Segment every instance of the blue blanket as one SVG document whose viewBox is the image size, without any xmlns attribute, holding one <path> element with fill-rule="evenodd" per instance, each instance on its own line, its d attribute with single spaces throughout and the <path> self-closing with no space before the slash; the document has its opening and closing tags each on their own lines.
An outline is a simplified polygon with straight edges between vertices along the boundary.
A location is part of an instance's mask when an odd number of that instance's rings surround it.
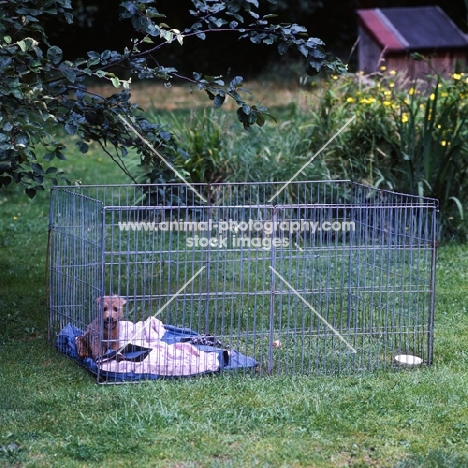
<svg viewBox="0 0 468 468">
<path fill-rule="evenodd" d="M 176 378 L 171 376 L 164 376 L 153 374 L 139 374 L 131 372 L 124 373 L 108 372 L 99 369 L 96 363 L 93 359 L 89 358 L 82 359 L 78 356 L 75 342 L 75 338 L 82 335 L 84 332 L 68 323 L 59 333 L 57 337 L 56 346 L 58 350 L 77 361 L 90 371 L 93 375 L 99 375 L 103 380 L 119 382 L 128 381 L 151 380 L 155 380 L 163 378 Z M 217 353 L 219 364 L 219 371 L 229 371 L 246 368 L 252 368 L 257 366 L 258 362 L 254 359 L 236 351 L 231 350 L 228 352 L 224 349 L 216 347 L 203 345 L 192 345 L 201 351 Z M 160 340 L 168 344 L 172 344 L 187 340 L 187 338 L 200 336 L 197 332 L 186 328 L 180 328 L 170 325 L 164 325 L 166 332 Z M 191 377 L 192 375 L 184 377 Z"/>
</svg>

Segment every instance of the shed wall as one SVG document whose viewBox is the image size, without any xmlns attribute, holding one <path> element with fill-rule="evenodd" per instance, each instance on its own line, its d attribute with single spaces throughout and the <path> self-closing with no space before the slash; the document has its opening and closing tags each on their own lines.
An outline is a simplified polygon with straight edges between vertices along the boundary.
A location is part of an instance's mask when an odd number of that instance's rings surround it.
<svg viewBox="0 0 468 468">
<path fill-rule="evenodd" d="M 438 54 L 430 58 L 426 61 L 418 60 L 413 59 L 409 54 L 400 56 L 391 56 L 385 57 L 385 64 L 388 70 L 393 70 L 407 73 L 409 78 L 413 79 L 422 77 L 436 72 L 442 75 L 449 75 L 457 70 L 466 66 L 466 55 L 462 52 L 456 52 L 446 51 L 448 52 Z"/>
<path fill-rule="evenodd" d="M 382 51 L 381 47 L 375 42 L 365 29 L 360 26 L 359 29 L 359 43 L 358 54 L 359 70 L 367 73 L 371 73 L 379 70 Z"/>
</svg>

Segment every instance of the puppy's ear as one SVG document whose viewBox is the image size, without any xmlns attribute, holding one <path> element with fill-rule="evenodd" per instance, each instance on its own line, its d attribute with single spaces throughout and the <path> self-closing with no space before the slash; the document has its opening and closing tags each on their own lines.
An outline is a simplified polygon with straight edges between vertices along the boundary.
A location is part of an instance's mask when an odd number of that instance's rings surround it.
<svg viewBox="0 0 468 468">
<path fill-rule="evenodd" d="M 108 308 L 109 304 L 109 296 L 100 296 L 102 297 L 98 297 L 95 302 L 99 309 L 101 308 L 101 306 L 105 308 L 107 306 Z"/>
<path fill-rule="evenodd" d="M 122 307 L 127 303 L 127 300 L 121 297 L 119 297 L 119 302 Z"/>
</svg>

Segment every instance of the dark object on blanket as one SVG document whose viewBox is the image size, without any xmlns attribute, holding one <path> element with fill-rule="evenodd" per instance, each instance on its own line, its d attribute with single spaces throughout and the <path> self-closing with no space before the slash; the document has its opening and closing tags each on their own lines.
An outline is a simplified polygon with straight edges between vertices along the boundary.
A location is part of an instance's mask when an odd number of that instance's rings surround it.
<svg viewBox="0 0 468 468">
<path fill-rule="evenodd" d="M 193 345 L 204 346 L 209 346 L 221 348 L 226 348 L 215 336 L 211 335 L 204 334 L 200 334 L 200 335 L 182 338 L 181 338 L 180 342 L 187 342 Z"/>
<path fill-rule="evenodd" d="M 112 360 L 122 361 L 123 360 L 137 362 L 142 362 L 153 349 L 144 347 L 128 343 L 123 349 L 119 350 L 108 350 L 99 361 L 101 363 L 106 362 Z"/>
</svg>

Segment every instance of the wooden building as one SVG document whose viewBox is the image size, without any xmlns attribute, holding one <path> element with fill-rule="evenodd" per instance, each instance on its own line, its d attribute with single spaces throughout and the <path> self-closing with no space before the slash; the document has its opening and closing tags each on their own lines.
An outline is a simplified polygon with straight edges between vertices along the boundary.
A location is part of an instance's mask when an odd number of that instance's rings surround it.
<svg viewBox="0 0 468 468">
<path fill-rule="evenodd" d="M 407 73 L 410 78 L 416 78 L 436 71 L 441 74 L 446 75 L 465 68 L 467 60 L 468 42 L 466 37 L 439 6 L 427 6 L 425 7 L 402 7 L 375 9 L 362 9 L 357 11 L 359 32 L 358 54 L 359 70 L 368 73 L 379 71 L 381 66 L 385 66 L 388 71 L 393 70 Z M 411 56 L 415 53 L 423 55 L 428 61 L 417 60 Z"/>
</svg>

